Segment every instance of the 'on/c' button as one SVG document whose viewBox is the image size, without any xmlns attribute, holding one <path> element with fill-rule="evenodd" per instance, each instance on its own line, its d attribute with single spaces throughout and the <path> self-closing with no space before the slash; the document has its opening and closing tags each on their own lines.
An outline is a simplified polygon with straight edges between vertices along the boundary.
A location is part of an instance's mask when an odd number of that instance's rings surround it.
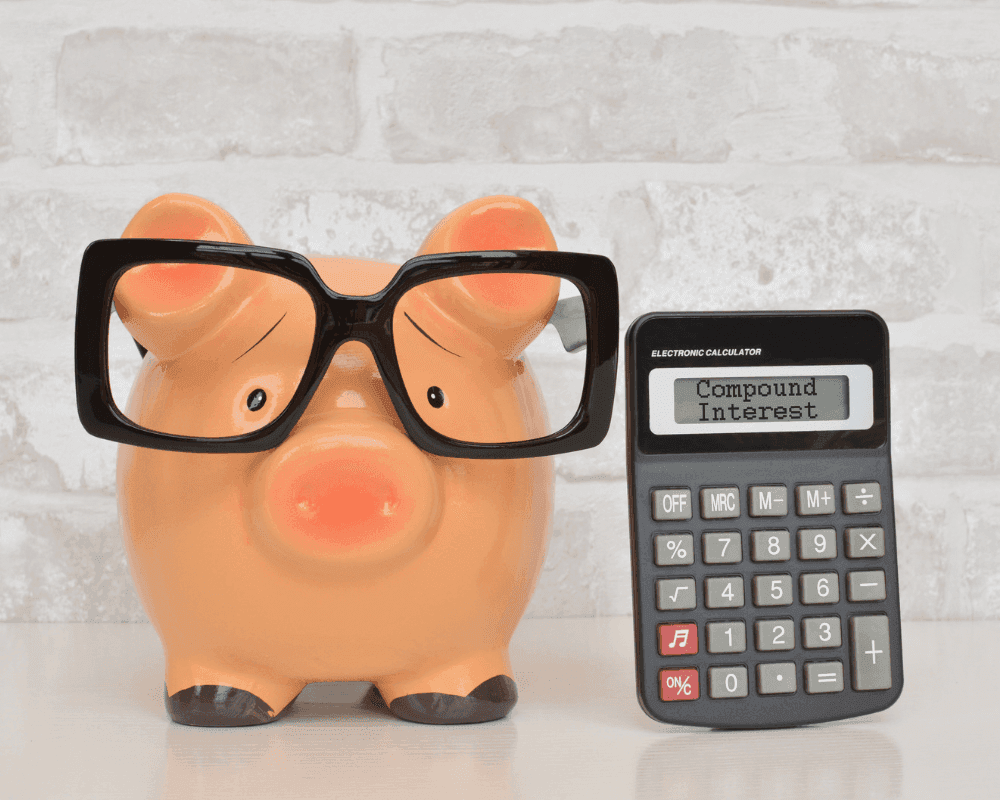
<svg viewBox="0 0 1000 800">
<path fill-rule="evenodd" d="M 685 520 L 692 518 L 691 501 L 691 489 L 669 488 L 667 489 L 653 489 L 652 494 L 652 517 L 654 521 Z"/>
</svg>

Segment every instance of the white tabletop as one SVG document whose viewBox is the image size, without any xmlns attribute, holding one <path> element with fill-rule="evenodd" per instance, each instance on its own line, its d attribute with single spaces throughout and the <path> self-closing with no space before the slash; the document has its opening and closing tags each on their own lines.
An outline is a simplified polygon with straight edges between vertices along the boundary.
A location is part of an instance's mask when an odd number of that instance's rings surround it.
<svg viewBox="0 0 1000 800">
<path fill-rule="evenodd" d="M 313 684 L 302 694 L 288 717 L 272 725 L 235 729 L 192 728 L 170 723 L 163 705 L 162 650 L 150 625 L 0 624 L 0 798 L 310 798 L 314 797 L 479 798 L 683 797 L 688 798 L 980 798 L 1000 796 L 997 671 L 1000 667 L 1000 622 L 907 623 L 903 629 L 906 684 L 901 699 L 888 711 L 855 720 L 787 730 L 723 732 L 658 724 L 644 715 L 635 698 L 631 618 L 523 620 L 511 645 L 520 701 L 507 719 L 482 725 L 430 726 L 404 722 L 361 702 L 368 684 Z"/>
</svg>

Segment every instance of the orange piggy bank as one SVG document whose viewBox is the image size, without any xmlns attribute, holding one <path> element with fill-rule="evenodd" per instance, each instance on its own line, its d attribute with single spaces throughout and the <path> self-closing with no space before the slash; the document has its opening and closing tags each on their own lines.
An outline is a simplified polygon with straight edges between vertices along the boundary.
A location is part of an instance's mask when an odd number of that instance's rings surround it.
<svg viewBox="0 0 1000 800">
<path fill-rule="evenodd" d="M 338 330 L 300 286 L 262 271 L 164 261 L 126 270 L 105 300 L 105 321 L 116 316 L 143 356 L 129 395 L 107 419 L 170 437 L 223 441 L 274 425 L 291 403 L 304 408 L 278 446 L 250 451 L 192 452 L 168 444 L 156 450 L 88 425 L 88 429 L 121 442 L 118 464 L 120 520 L 134 583 L 165 648 L 165 702 L 172 719 L 187 725 L 234 726 L 272 722 L 287 712 L 306 684 L 318 681 L 371 681 L 392 715 L 423 723 L 469 723 L 502 718 L 518 700 L 507 648 L 542 567 L 553 508 L 553 470 L 550 457 L 448 457 L 417 446 L 396 412 L 404 408 L 444 442 L 515 444 L 557 438 L 560 431 L 591 423 L 589 446 L 601 440 L 608 426 L 617 342 L 617 284 L 600 292 L 576 280 L 599 314 L 561 297 L 574 283 L 546 273 L 467 275 L 417 285 L 395 302 L 389 335 L 398 369 L 392 382 L 374 349 L 347 336 L 310 379 L 317 330 Z M 419 254 L 555 250 L 554 238 L 539 211 L 521 198 L 493 197 L 466 204 L 442 220 L 428 236 Z M 238 261 L 251 241 L 223 209 L 191 195 L 166 195 L 146 204 L 129 224 L 122 239 L 181 240 Z M 390 284 L 399 267 L 359 259 L 309 256 L 310 267 L 347 311 L 352 297 L 371 298 Z M 541 372 L 552 372 L 566 425 L 552 421 L 539 392 Z M 531 345 L 557 334 L 563 341 L 550 363 L 532 366 L 524 354 Z M 78 393 L 81 359 L 91 358 L 79 330 L 90 317 L 78 312 Z M 573 385 L 566 360 L 575 357 L 590 365 Z M 604 318 L 603 345 L 595 343 L 597 317 Z M 305 400 L 296 393 L 308 378 L 313 386 Z M 580 342 L 570 344 L 566 333 L 575 323 Z M 404 387 L 406 401 L 394 397 L 391 384 Z M 534 252 L 538 258 L 573 255 Z"/>
</svg>

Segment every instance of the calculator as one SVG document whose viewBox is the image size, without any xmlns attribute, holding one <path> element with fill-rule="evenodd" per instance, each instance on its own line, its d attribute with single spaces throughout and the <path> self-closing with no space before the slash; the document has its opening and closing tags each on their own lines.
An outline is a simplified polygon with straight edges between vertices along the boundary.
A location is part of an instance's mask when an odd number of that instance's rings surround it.
<svg viewBox="0 0 1000 800">
<path fill-rule="evenodd" d="M 728 728 L 768 728 L 824 722 L 880 711 L 890 706 L 902 692 L 903 678 L 889 427 L 889 360 L 887 327 L 879 315 L 866 311 L 837 312 L 651 313 L 636 319 L 626 334 L 627 448 L 637 685 L 640 706 L 654 719 L 670 723 Z"/>
</svg>

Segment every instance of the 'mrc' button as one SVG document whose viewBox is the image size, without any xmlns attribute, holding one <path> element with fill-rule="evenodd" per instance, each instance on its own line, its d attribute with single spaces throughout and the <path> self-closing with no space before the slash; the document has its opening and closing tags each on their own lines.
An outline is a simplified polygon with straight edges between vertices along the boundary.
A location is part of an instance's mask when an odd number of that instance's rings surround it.
<svg viewBox="0 0 1000 800">
<path fill-rule="evenodd" d="M 738 487 L 702 489 L 700 493 L 701 509 L 701 517 L 706 520 L 713 519 L 736 518 L 740 516 L 740 493 Z"/>
</svg>

